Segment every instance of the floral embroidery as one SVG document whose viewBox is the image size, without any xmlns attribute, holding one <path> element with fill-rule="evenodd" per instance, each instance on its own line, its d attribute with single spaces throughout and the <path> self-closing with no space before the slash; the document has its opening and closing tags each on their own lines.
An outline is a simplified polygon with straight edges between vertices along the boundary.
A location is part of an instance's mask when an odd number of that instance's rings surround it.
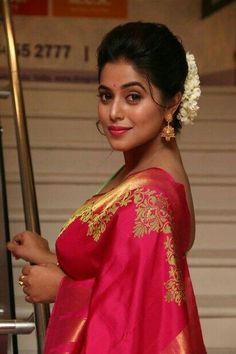
<svg viewBox="0 0 236 354">
<path fill-rule="evenodd" d="M 179 306 L 184 299 L 185 298 L 184 287 L 181 271 L 179 269 L 178 264 L 178 260 L 175 253 L 174 240 L 172 234 L 171 236 L 167 236 L 167 238 L 164 244 L 165 246 L 166 251 L 167 261 L 169 265 L 169 280 L 165 283 L 165 287 L 167 291 L 165 297 L 165 301 L 170 302 L 175 301 Z"/>
<path fill-rule="evenodd" d="M 116 201 L 109 207 L 103 209 L 103 210 L 99 211 L 96 213 L 91 211 L 90 217 L 88 219 L 88 215 L 84 215 L 82 212 L 80 217 L 81 221 L 89 223 L 88 224 L 88 229 L 87 236 L 92 236 L 95 241 L 99 241 L 100 237 L 105 230 L 108 223 L 111 219 L 112 217 L 120 207 L 128 205 L 132 200 L 132 197 L 131 192 L 126 192 L 125 194 L 121 196 L 121 198 Z"/>
<path fill-rule="evenodd" d="M 96 208 L 96 201 L 92 201 L 90 200 L 75 212 L 71 219 L 64 225 L 60 234 L 61 234 L 63 230 L 69 226 L 75 219 L 80 218 L 81 221 L 88 224 L 87 236 L 92 236 L 95 241 L 99 241 L 100 237 L 105 230 L 108 223 L 116 212 L 120 207 L 125 206 L 132 202 L 132 195 L 131 191 L 128 191 L 115 201 L 109 206 L 105 207 L 101 210 Z"/>
<path fill-rule="evenodd" d="M 63 227 L 60 234 L 76 219 L 79 218 L 83 222 L 88 224 L 88 229 L 87 236 L 92 236 L 95 241 L 98 241 L 105 230 L 108 223 L 119 208 L 127 205 L 133 202 L 135 203 L 136 217 L 134 223 L 133 232 L 135 237 L 142 237 L 152 231 L 161 231 L 167 233 L 171 233 L 172 215 L 167 198 L 160 193 L 157 194 L 155 190 L 147 190 L 141 187 L 134 190 L 128 190 L 120 196 L 114 200 L 112 198 L 102 209 L 96 207 L 96 200 L 90 200 L 77 210 L 71 218 Z"/>
<path fill-rule="evenodd" d="M 59 237 L 66 228 L 81 215 L 83 215 L 84 222 L 88 222 L 91 219 L 92 215 L 92 208 L 93 204 L 91 203 L 86 203 L 76 211 L 72 216 L 62 227 L 60 232 L 58 236 Z"/>
<path fill-rule="evenodd" d="M 101 201 L 98 204 L 96 198 L 88 201 L 80 208 L 79 208 L 71 218 L 63 227 L 61 232 L 67 228 L 75 219 L 79 218 L 82 222 L 87 223 L 88 227 L 87 236 L 93 237 L 94 241 L 98 241 L 105 230 L 109 222 L 120 207 L 126 206 L 133 202 L 135 205 L 136 216 L 134 222 L 133 231 L 134 237 L 140 238 L 148 234 L 153 231 L 168 234 L 164 245 L 166 252 L 167 262 L 169 266 L 169 279 L 164 283 L 166 290 L 165 301 L 170 302 L 175 301 L 179 306 L 184 298 L 184 289 L 181 272 L 179 271 L 175 251 L 173 235 L 171 235 L 174 223 L 172 211 L 167 198 L 161 193 L 141 187 L 134 190 L 129 190 L 117 197 L 113 198 L 112 195 L 107 198 L 105 202 Z"/>
<path fill-rule="evenodd" d="M 169 207 L 168 201 L 161 193 L 157 194 L 155 191 L 151 190 L 144 191 L 141 189 L 137 189 L 134 194 L 134 202 L 136 206 L 136 218 L 133 230 L 135 237 L 141 237 L 153 231 L 161 231 L 165 233 L 171 233 L 172 218 L 173 219 L 171 211 Z"/>
</svg>

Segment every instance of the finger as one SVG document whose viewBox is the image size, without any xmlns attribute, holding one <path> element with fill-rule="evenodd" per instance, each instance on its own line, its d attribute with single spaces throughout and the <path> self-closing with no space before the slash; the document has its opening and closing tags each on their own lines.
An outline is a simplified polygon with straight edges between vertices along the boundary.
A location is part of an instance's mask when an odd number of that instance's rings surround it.
<svg viewBox="0 0 236 354">
<path fill-rule="evenodd" d="M 18 234 L 17 234 L 13 237 L 12 241 L 18 244 L 22 244 L 22 243 L 24 239 L 24 233 L 20 233 Z"/>
<path fill-rule="evenodd" d="M 32 266 L 28 265 L 25 265 L 22 269 L 22 274 L 25 275 L 29 275 L 31 270 Z"/>
<path fill-rule="evenodd" d="M 18 282 L 20 286 L 30 287 L 31 286 L 30 279 L 28 276 L 22 275 L 19 277 L 19 281 Z"/>
<path fill-rule="evenodd" d="M 12 252 L 15 248 L 17 244 L 15 242 L 11 241 L 7 243 L 7 249 Z"/>
<path fill-rule="evenodd" d="M 26 295 L 25 297 L 25 301 L 31 303 L 32 303 L 31 299 L 29 295 Z"/>
<path fill-rule="evenodd" d="M 7 243 L 7 248 L 12 254 L 16 259 L 19 259 L 20 258 L 17 253 L 18 253 L 19 247 L 22 246 L 18 243 L 13 241 Z"/>
<path fill-rule="evenodd" d="M 28 287 L 27 286 L 23 286 L 22 289 L 24 293 L 28 296 L 30 296 Z"/>
<path fill-rule="evenodd" d="M 6 245 L 8 250 L 11 251 L 12 246 L 12 242 L 11 241 L 6 243 L 8 244 Z"/>
</svg>

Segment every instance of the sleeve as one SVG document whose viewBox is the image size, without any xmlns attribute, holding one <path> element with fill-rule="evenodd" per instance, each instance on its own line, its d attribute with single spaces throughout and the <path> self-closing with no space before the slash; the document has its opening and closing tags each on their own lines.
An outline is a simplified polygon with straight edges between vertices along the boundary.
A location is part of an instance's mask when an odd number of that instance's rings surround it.
<svg viewBox="0 0 236 354">
<path fill-rule="evenodd" d="M 160 192 L 142 189 L 134 192 L 132 202 L 120 206 L 107 231 L 102 237 L 110 237 L 110 243 L 105 255 L 101 269 L 93 287 L 86 328 L 86 334 L 82 352 L 84 354 L 98 353 L 107 354 L 168 354 L 172 353 L 191 354 L 197 353 L 191 347 L 190 332 L 188 326 L 189 317 L 185 294 L 184 277 L 185 259 L 179 255 L 176 241 L 175 226 L 174 213 L 167 197 Z M 203 354 L 204 350 L 199 348 L 198 353 Z"/>
</svg>

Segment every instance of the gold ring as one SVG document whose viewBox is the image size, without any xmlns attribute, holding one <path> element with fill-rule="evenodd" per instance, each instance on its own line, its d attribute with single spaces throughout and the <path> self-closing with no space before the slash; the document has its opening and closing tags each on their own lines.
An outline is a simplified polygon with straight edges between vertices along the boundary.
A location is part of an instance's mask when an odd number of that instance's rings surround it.
<svg viewBox="0 0 236 354">
<path fill-rule="evenodd" d="M 19 282 L 18 282 L 21 287 L 24 285 L 23 281 L 19 280 Z"/>
</svg>

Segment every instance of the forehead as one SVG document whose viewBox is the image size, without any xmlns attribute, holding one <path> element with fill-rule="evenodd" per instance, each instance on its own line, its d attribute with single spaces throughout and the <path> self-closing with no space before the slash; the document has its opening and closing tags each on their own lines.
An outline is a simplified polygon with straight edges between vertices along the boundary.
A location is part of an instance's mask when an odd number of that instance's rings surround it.
<svg viewBox="0 0 236 354">
<path fill-rule="evenodd" d="M 116 87 L 121 86 L 126 83 L 130 81 L 137 81 L 141 83 L 146 86 L 148 85 L 147 79 L 145 75 L 137 71 L 132 64 L 124 60 L 118 60 L 120 61 L 110 62 L 106 63 L 101 72 L 100 79 L 100 83 L 109 85 L 113 87 L 118 86 Z"/>
</svg>

